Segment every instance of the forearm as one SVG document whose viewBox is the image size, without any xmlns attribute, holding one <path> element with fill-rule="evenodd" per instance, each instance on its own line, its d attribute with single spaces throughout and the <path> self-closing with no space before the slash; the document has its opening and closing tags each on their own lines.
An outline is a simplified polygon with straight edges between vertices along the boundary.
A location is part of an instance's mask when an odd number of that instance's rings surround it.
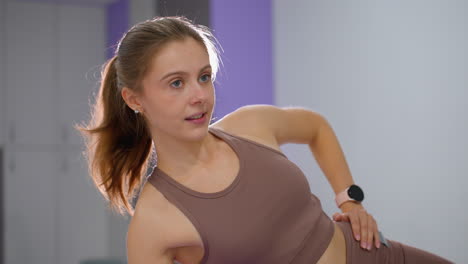
<svg viewBox="0 0 468 264">
<path fill-rule="evenodd" d="M 335 194 L 342 191 L 354 183 L 352 176 L 344 155 L 337 138 L 331 126 L 325 118 L 316 136 L 313 141 L 308 144 L 316 160 L 331 186 Z"/>
</svg>

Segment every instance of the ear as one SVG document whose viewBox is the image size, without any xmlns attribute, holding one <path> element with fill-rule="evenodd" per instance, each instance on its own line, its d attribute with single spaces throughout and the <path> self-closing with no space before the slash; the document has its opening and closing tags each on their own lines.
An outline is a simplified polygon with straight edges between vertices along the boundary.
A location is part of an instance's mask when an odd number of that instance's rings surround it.
<svg viewBox="0 0 468 264">
<path fill-rule="evenodd" d="M 126 104 L 132 109 L 135 110 L 142 112 L 143 108 L 139 98 L 138 94 L 129 88 L 127 87 L 123 87 L 121 91 L 121 95 Z"/>
</svg>

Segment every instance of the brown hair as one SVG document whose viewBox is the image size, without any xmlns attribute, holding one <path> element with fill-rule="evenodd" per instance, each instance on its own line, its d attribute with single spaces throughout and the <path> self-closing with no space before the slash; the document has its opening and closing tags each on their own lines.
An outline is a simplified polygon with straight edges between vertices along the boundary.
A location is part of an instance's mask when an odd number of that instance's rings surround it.
<svg viewBox="0 0 468 264">
<path fill-rule="evenodd" d="M 132 109 L 127 106 L 121 95 L 121 88 L 127 87 L 137 92 L 142 91 L 141 82 L 149 68 L 150 62 L 161 48 L 170 41 L 183 39 L 190 37 L 202 44 L 207 50 L 212 68 L 214 81 L 220 60 L 217 40 L 207 27 L 195 24 L 190 20 L 181 16 L 171 16 L 169 17 L 159 17 L 136 24 L 122 37 L 118 44 L 114 56 L 103 65 L 99 90 L 96 100 L 92 108 L 90 122 L 82 126 L 76 126 L 85 139 L 86 148 L 85 155 L 87 159 L 89 172 L 94 184 L 109 203 L 111 208 L 123 215 L 126 211 L 133 216 L 134 210 L 131 204 L 131 199 L 135 198 L 139 187 L 144 183 L 146 171 L 151 163 L 151 152 L 155 150 L 145 117 L 140 114 L 136 115 Z"/>
</svg>

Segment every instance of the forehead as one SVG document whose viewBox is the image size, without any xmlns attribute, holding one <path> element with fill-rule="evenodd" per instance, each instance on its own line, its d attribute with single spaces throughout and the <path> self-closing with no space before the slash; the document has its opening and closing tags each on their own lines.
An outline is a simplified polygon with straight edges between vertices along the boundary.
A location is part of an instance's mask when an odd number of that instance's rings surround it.
<svg viewBox="0 0 468 264">
<path fill-rule="evenodd" d="M 177 40 L 171 41 L 164 45 L 153 58 L 151 62 L 150 73 L 154 75 L 162 76 L 171 71 L 198 71 L 202 65 L 203 66 L 209 63 L 209 56 L 204 45 L 200 43 L 192 38 L 186 38 L 183 40 Z"/>
</svg>

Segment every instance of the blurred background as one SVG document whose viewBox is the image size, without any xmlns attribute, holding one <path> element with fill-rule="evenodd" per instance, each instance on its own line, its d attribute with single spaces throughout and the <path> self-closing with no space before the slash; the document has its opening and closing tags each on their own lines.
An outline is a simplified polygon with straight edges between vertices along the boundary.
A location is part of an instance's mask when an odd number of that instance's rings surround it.
<svg viewBox="0 0 468 264">
<path fill-rule="evenodd" d="M 365 207 L 374 215 L 382 232 L 389 238 L 433 252 L 458 263 L 468 262 L 466 201 L 468 177 L 468 0 L 395 0 L 389 1 L 287 0 L 160 0 L 0 0 L 0 235 L 0 263 L 72 264 L 111 263 L 126 263 L 126 234 L 129 218 L 110 212 L 87 173 L 82 141 L 72 125 L 89 120 L 89 105 L 97 91 L 101 64 L 113 54 L 116 43 L 131 25 L 158 15 L 182 15 L 211 28 L 222 46 L 224 63 L 215 84 L 217 91 L 215 121 L 242 105 L 259 104 L 306 107 L 324 115 L 333 127 L 344 151 L 355 181 L 366 193 Z M 334 203 L 334 193 L 306 145 L 288 144 L 281 148 L 307 175 L 312 192 L 320 198 L 324 211 L 330 216 L 339 210 Z"/>
</svg>

